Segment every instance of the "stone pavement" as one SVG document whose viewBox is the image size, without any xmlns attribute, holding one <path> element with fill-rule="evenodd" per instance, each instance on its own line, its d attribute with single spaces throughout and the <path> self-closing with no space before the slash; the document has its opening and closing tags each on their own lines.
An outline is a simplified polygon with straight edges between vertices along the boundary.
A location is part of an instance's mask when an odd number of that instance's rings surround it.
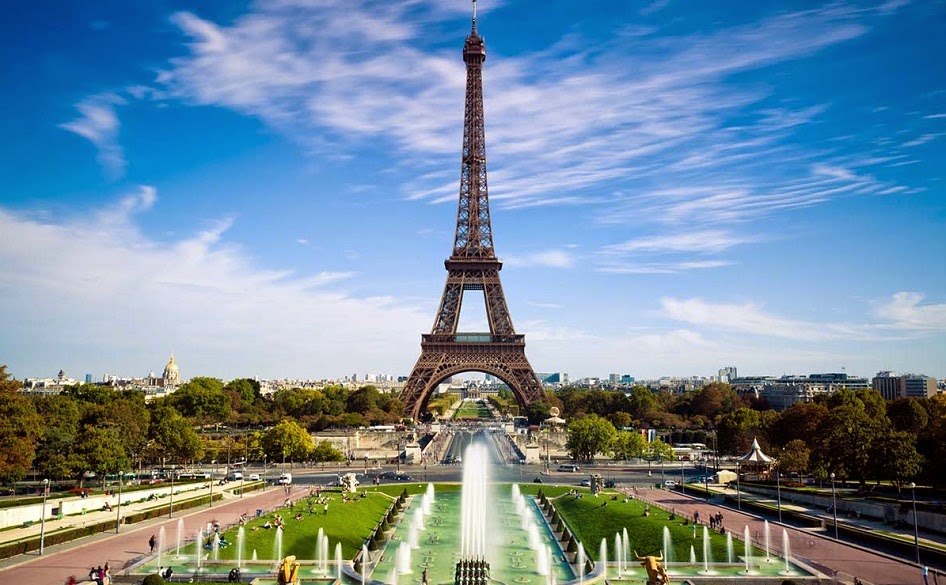
<svg viewBox="0 0 946 585">
<path fill-rule="evenodd" d="M 256 509 L 268 510 L 281 506 L 287 497 L 282 487 L 272 487 L 264 490 L 246 493 L 243 497 L 224 491 L 225 499 L 208 506 L 173 512 L 173 518 L 164 517 L 132 525 L 122 525 L 120 532 L 103 533 L 71 542 L 45 548 L 45 554 L 40 557 L 36 551 L 0 561 L 0 579 L 7 583 L 38 585 L 62 585 L 71 574 L 80 581 L 87 577 L 91 567 L 110 563 L 113 576 L 119 577 L 125 573 L 125 568 L 149 555 L 148 541 L 151 535 L 157 535 L 163 526 L 168 539 L 176 538 L 178 519 L 183 517 L 186 531 L 196 533 L 198 526 L 217 520 L 223 525 L 234 524 L 242 513 L 255 514 Z M 89 512 L 81 517 L 83 522 L 99 521 L 115 517 L 116 512 Z M 40 527 L 36 526 L 0 532 L 0 540 L 14 539 L 10 533 L 19 532 L 15 537 L 22 537 L 25 531 Z M 123 515 L 126 507 L 134 509 L 140 505 L 152 505 L 156 502 L 122 505 Z M 217 493 L 220 487 L 215 485 L 213 492 Z M 199 494 L 209 494 L 209 488 Z M 51 523 L 47 521 L 47 535 Z M 164 505 L 166 499 L 162 499 L 159 504 Z"/>
<path fill-rule="evenodd" d="M 786 531 L 789 537 L 790 556 L 821 571 L 839 583 L 852 584 L 856 576 L 866 585 L 925 585 L 921 566 L 836 539 L 822 529 L 805 529 L 769 521 L 772 549 L 782 555 L 782 528 Z M 746 525 L 755 544 L 764 540 L 765 523 L 763 519 L 731 507 L 675 491 L 652 488 L 625 489 L 637 498 L 665 509 L 673 510 L 692 519 L 694 512 L 699 511 L 702 520 L 718 512 L 723 513 L 723 524 L 725 528 L 741 538 Z M 937 580 L 946 585 L 946 574 L 936 572 L 931 569 L 928 585 L 937 585 Z M 755 498 L 743 492 L 741 497 L 749 499 Z M 813 515 L 819 515 L 819 511 L 807 510 Z M 800 506 L 792 506 L 795 510 L 804 511 Z M 847 520 L 852 524 L 865 522 Z"/>
</svg>

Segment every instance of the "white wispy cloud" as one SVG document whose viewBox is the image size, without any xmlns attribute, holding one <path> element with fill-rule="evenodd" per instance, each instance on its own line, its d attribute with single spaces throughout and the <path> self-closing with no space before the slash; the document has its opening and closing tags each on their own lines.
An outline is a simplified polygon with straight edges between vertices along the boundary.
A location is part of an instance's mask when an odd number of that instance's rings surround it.
<svg viewBox="0 0 946 585">
<path fill-rule="evenodd" d="M 903 291 L 894 294 L 888 302 L 878 307 L 876 312 L 879 317 L 889 322 L 891 326 L 904 329 L 946 332 L 946 303 L 932 304 L 923 304 L 924 295 L 916 292 Z"/>
<path fill-rule="evenodd" d="M 576 259 L 574 255 L 566 251 L 560 250 L 549 250 L 545 251 L 520 255 L 504 256 L 503 260 L 506 265 L 520 267 L 532 267 L 536 266 L 552 268 L 569 268 L 575 265 Z"/>
<path fill-rule="evenodd" d="M 260 268 L 249 253 L 225 239 L 233 219 L 210 220 L 204 230 L 174 241 L 155 240 L 138 227 L 158 203 L 153 187 L 142 187 L 108 207 L 86 213 L 81 217 L 41 221 L 0 207 L 0 230 L 5 236 L 0 251 L 0 306 L 10 339 L 34 352 L 42 352 L 54 363 L 72 364 L 72 370 L 105 371 L 120 354 L 124 363 L 141 363 L 142 375 L 173 346 L 188 375 L 343 375 L 369 364 L 383 370 L 400 372 L 416 358 L 415 335 L 429 326 L 429 315 L 390 297 L 357 297 L 344 290 L 356 274 L 329 270 L 308 274 Z M 46 325 L 55 323 L 58 334 L 50 337 Z"/>
<path fill-rule="evenodd" d="M 836 6 L 785 13 L 742 26 L 672 37 L 644 34 L 631 43 L 617 41 L 591 47 L 566 40 L 530 53 L 488 59 L 484 78 L 491 158 L 501 163 L 490 167 L 491 198 L 497 207 L 514 208 L 597 204 L 603 222 L 622 222 L 648 216 L 668 222 L 685 222 L 698 215 L 705 221 L 733 221 L 814 205 L 835 197 L 895 186 L 858 184 L 855 177 L 818 178 L 812 169 L 824 153 L 803 151 L 790 138 L 795 129 L 826 114 L 828 103 L 773 108 L 764 90 L 728 83 L 731 75 L 807 56 L 865 34 L 865 11 Z M 425 171 L 452 167 L 459 140 L 465 73 L 455 47 L 458 35 L 443 37 L 444 24 L 468 15 L 468 7 L 424 0 L 405 4 L 331 0 L 323 2 L 261 2 L 227 26 L 184 11 L 171 18 L 190 39 L 189 54 L 175 59 L 159 78 L 169 95 L 189 102 L 224 106 L 259 118 L 308 145 L 336 153 L 361 140 L 387 140 L 405 152 L 418 177 L 402 187 L 407 197 L 439 203 L 456 201 L 456 178 Z M 632 184 L 634 196 L 613 196 L 609 190 L 616 184 Z M 662 179 L 670 169 L 678 190 L 672 195 Z M 430 51 L 423 45 L 454 40 L 450 49 Z M 481 30 L 488 31 L 488 18 L 482 18 Z M 733 117 L 753 122 L 732 124 Z"/>
<path fill-rule="evenodd" d="M 126 167 L 126 162 L 123 150 L 119 143 L 120 123 L 116 111 L 116 106 L 125 104 L 127 100 L 114 93 L 105 93 L 87 97 L 74 105 L 82 116 L 59 126 L 64 129 L 74 133 L 90 141 L 97 149 L 97 160 L 110 177 L 116 178 L 122 175 Z"/>
<path fill-rule="evenodd" d="M 723 303 L 708 301 L 700 298 L 680 299 L 665 297 L 660 300 L 663 311 L 669 318 L 679 321 L 723 330 L 740 332 L 769 337 L 778 337 L 796 340 L 819 341 L 844 338 L 862 338 L 865 333 L 864 328 L 841 324 L 808 322 L 779 316 L 768 313 L 761 305 L 749 302 L 743 303 Z"/>
<path fill-rule="evenodd" d="M 614 260 L 602 262 L 598 267 L 597 271 L 614 274 L 670 274 L 693 270 L 718 268 L 732 265 L 732 261 L 722 260 L 682 261 L 668 262 L 654 262 L 640 263 Z"/>
<path fill-rule="evenodd" d="M 684 252 L 717 253 L 725 251 L 737 246 L 756 241 L 755 237 L 739 235 L 725 230 L 699 230 L 677 234 L 655 235 L 642 237 L 626 241 L 622 243 L 608 245 L 601 248 L 604 253 L 617 255 L 641 252 L 661 253 L 672 252 Z"/>
</svg>

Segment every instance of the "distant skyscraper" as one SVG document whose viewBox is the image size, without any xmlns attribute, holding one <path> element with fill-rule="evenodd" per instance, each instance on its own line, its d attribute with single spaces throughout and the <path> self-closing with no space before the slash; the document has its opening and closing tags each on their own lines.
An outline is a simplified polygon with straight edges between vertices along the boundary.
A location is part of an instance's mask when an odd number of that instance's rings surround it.
<svg viewBox="0 0 946 585">
<path fill-rule="evenodd" d="M 873 378 L 871 385 L 874 390 L 878 391 L 885 400 L 892 400 L 903 397 L 933 397 L 937 392 L 937 384 L 935 379 L 927 376 L 910 374 L 895 376 L 889 371 L 881 371 Z"/>
<path fill-rule="evenodd" d="M 718 372 L 718 381 L 722 383 L 728 383 L 737 377 L 737 368 L 734 366 L 726 366 L 728 367 L 721 368 Z"/>
<path fill-rule="evenodd" d="M 92 382 L 92 374 L 88 373 L 85 376 L 85 383 L 87 384 L 91 384 Z"/>
</svg>

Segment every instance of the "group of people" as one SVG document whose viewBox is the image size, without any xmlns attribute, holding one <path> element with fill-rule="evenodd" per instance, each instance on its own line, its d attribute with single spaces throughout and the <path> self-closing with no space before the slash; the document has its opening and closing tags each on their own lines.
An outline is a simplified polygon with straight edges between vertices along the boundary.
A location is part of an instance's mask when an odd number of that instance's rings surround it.
<svg viewBox="0 0 946 585">
<path fill-rule="evenodd" d="M 100 565 L 97 567 L 91 567 L 89 574 L 89 580 L 93 581 L 98 585 L 109 585 L 111 582 L 111 577 L 110 566 L 107 561 L 104 566 Z"/>
</svg>

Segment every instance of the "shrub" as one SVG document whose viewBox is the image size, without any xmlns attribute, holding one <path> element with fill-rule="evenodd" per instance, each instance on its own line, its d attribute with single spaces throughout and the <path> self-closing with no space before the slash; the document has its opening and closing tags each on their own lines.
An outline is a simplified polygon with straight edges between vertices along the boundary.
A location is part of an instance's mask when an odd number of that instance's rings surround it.
<svg viewBox="0 0 946 585">
<path fill-rule="evenodd" d="M 163 585 L 166 583 L 162 576 L 158 574 L 148 574 L 142 582 L 142 585 Z"/>
</svg>

